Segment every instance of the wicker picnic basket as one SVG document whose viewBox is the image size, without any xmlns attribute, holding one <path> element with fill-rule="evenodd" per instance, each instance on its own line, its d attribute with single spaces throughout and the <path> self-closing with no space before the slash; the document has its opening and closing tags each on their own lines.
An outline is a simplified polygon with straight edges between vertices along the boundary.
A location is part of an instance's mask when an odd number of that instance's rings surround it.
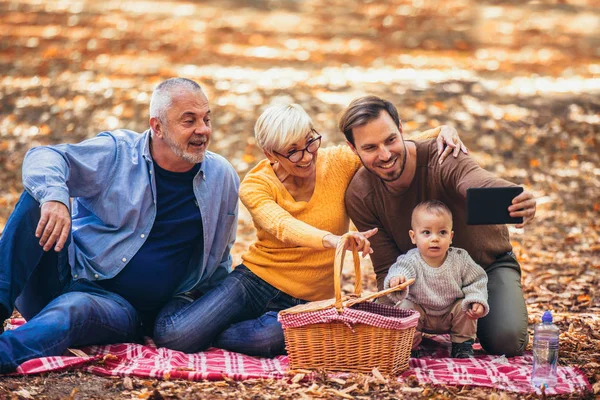
<svg viewBox="0 0 600 400">
<path fill-rule="evenodd" d="M 399 286 L 378 292 L 362 298 L 362 278 L 360 264 L 354 242 L 348 235 L 344 235 L 337 248 L 334 263 L 335 298 L 303 304 L 281 311 L 278 316 L 284 331 L 286 347 L 289 357 L 290 369 L 321 369 L 329 371 L 356 372 L 371 373 L 374 367 L 384 374 L 397 374 L 407 369 L 415 330 L 419 316 L 417 311 L 401 309 L 371 301 L 393 291 L 402 289 L 413 283 L 412 279 Z M 353 295 L 341 297 L 341 275 L 345 250 L 345 244 L 348 241 L 352 250 L 356 280 Z"/>
</svg>

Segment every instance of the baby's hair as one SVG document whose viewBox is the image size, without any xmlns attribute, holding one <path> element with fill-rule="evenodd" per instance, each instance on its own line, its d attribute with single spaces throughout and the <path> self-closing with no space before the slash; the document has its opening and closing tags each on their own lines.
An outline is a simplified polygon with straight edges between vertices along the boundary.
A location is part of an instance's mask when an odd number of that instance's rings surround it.
<svg viewBox="0 0 600 400">
<path fill-rule="evenodd" d="M 452 221 L 452 213 L 445 203 L 438 200 L 428 200 L 420 203 L 414 208 L 412 213 L 411 220 L 411 227 L 414 228 L 415 224 L 415 219 L 417 212 L 424 211 L 438 216 L 443 214 L 447 214 Z"/>
</svg>

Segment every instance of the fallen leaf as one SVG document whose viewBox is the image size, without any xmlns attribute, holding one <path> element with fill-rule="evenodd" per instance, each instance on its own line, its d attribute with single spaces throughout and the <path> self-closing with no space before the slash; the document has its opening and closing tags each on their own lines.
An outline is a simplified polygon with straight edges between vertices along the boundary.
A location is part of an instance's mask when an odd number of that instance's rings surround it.
<svg viewBox="0 0 600 400">
<path fill-rule="evenodd" d="M 342 386 L 343 386 L 347 383 L 346 382 L 344 379 L 333 377 L 329 377 L 328 380 L 332 382 L 336 383 Z"/>
<path fill-rule="evenodd" d="M 27 399 L 34 399 L 34 398 L 31 393 L 27 390 L 26 389 L 22 389 L 14 393 L 21 397 L 23 397 Z"/>
<path fill-rule="evenodd" d="M 376 381 L 378 381 L 382 383 L 387 383 L 387 379 L 382 375 L 376 367 L 374 367 L 372 371 L 373 377 L 374 377 Z"/>
<path fill-rule="evenodd" d="M 596 382 L 593 386 L 593 393 L 596 394 L 600 394 L 600 381 Z"/>
<path fill-rule="evenodd" d="M 108 361 L 116 361 L 120 359 L 118 357 L 114 355 L 109 353 L 104 356 L 101 361 L 103 362 Z"/>
<path fill-rule="evenodd" d="M 587 295 L 579 295 L 577 298 L 577 302 L 581 303 L 586 302 L 592 301 L 591 300 L 590 296 L 586 294 Z"/>
<path fill-rule="evenodd" d="M 131 378 L 132 377 L 125 377 L 123 380 L 123 387 L 128 390 L 132 390 L 134 389 L 133 382 Z"/>
<path fill-rule="evenodd" d="M 91 357 L 88 355 L 83 351 L 79 349 L 74 349 L 68 348 L 67 350 L 73 354 L 78 357 L 86 358 Z"/>
<path fill-rule="evenodd" d="M 79 391 L 79 389 L 80 388 L 76 387 L 74 388 L 73 388 L 69 396 L 69 400 L 74 400 L 76 395 Z"/>
<path fill-rule="evenodd" d="M 354 398 L 354 397 L 342 391 L 335 389 L 330 388 L 326 391 L 336 395 L 343 398 L 353 400 Z"/>
<path fill-rule="evenodd" d="M 419 393 L 423 392 L 424 389 L 420 387 L 403 387 L 400 389 L 402 392 L 413 393 Z"/>
<path fill-rule="evenodd" d="M 346 393 L 350 393 L 358 388 L 358 384 L 354 384 L 348 387 L 343 389 L 342 392 Z"/>
</svg>

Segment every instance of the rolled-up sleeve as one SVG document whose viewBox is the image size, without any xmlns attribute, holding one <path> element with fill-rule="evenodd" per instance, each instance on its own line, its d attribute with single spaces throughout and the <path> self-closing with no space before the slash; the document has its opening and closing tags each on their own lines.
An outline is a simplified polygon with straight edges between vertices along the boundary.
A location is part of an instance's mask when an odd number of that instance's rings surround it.
<svg viewBox="0 0 600 400">
<path fill-rule="evenodd" d="M 111 171 L 116 164 L 117 148 L 113 136 L 99 134 L 101 135 L 78 144 L 64 144 L 55 146 L 35 147 L 28 151 L 23 162 L 23 171 L 22 178 L 25 189 L 41 204 L 50 201 L 58 201 L 70 208 L 70 197 L 91 197 L 98 193 L 105 185 L 112 175 Z"/>
</svg>

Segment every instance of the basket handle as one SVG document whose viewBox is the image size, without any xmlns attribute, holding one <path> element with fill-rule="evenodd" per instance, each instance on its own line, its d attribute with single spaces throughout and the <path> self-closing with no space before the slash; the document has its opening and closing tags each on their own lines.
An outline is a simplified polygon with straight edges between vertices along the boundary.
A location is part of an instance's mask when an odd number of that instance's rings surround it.
<svg viewBox="0 0 600 400">
<path fill-rule="evenodd" d="M 415 279 L 412 278 L 407 280 L 403 283 L 393 287 L 373 293 L 365 297 L 347 300 L 346 304 L 346 308 L 356 304 L 361 303 L 367 302 L 387 295 L 393 292 L 403 290 L 414 283 Z"/>
<path fill-rule="evenodd" d="M 355 274 L 354 295 L 360 296 L 362 292 L 362 276 L 359 257 L 355 242 L 350 233 L 345 233 L 340 239 L 337 245 L 334 260 L 334 279 L 335 301 L 335 306 L 338 312 L 342 312 L 343 308 L 341 292 L 341 276 L 343 268 L 345 249 L 346 244 L 349 242 L 351 251 L 352 251 Z"/>
</svg>

